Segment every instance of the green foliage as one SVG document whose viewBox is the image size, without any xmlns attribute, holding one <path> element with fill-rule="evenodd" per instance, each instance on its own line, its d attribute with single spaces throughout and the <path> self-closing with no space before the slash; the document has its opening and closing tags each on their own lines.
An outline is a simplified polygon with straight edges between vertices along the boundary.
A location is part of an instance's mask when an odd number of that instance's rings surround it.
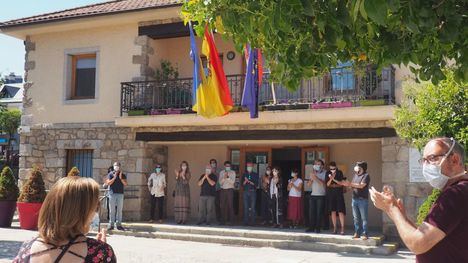
<svg viewBox="0 0 468 263">
<path fill-rule="evenodd" d="M 177 79 L 179 75 L 178 68 L 173 66 L 171 62 L 163 59 L 160 63 L 160 69 L 158 69 L 156 70 L 155 79 L 158 81 L 172 79 Z"/>
<path fill-rule="evenodd" d="M 0 175 L 0 200 L 5 201 L 14 201 L 18 198 L 19 190 L 17 185 L 16 185 L 12 170 L 7 166 L 5 166 L 2 170 L 1 174 Z"/>
<path fill-rule="evenodd" d="M 10 134 L 10 135 L 14 134 L 17 130 L 20 124 L 21 116 L 21 111 L 17 109 L 2 109 L 4 110 L 0 110 L 0 132 L 4 132 Z"/>
<path fill-rule="evenodd" d="M 67 175 L 68 176 L 79 176 L 80 174 L 80 172 L 78 168 L 76 167 L 72 167 L 74 168 L 71 168 Z"/>
<path fill-rule="evenodd" d="M 208 23 L 211 28 L 224 33 L 226 37 L 231 38 L 239 49 L 247 43 L 262 50 L 274 78 L 293 90 L 297 88 L 301 79 L 326 72 L 340 61 L 353 61 L 356 67 L 371 63 L 378 65 L 379 69 L 392 64 L 400 64 L 409 65 L 411 69 L 422 80 L 431 80 L 435 83 L 445 78 L 442 71 L 448 60 L 456 61 L 455 78 L 459 80 L 468 80 L 468 50 L 467 46 L 468 30 L 466 31 L 468 2 L 457 0 L 416 0 L 412 1 L 390 0 L 339 0 L 321 1 L 299 0 L 254 1 L 250 0 L 194 0 L 183 3 L 182 14 L 185 21 L 190 20 L 194 22 L 197 35 L 202 36 L 204 27 Z M 421 67 L 412 67 L 410 62 Z"/>
<path fill-rule="evenodd" d="M 42 176 L 42 171 L 37 168 L 33 168 L 31 175 L 24 185 L 22 186 L 21 193 L 18 199 L 18 202 L 39 203 L 42 203 L 46 196 L 45 185 Z"/>
<path fill-rule="evenodd" d="M 433 204 L 438 198 L 442 192 L 441 190 L 437 189 L 433 189 L 432 193 L 428 197 L 420 207 L 418 211 L 417 219 L 417 223 L 418 225 L 422 224 L 422 223 L 427 216 L 431 209 Z"/>
<path fill-rule="evenodd" d="M 419 83 L 412 83 L 405 85 L 403 91 L 404 93 L 401 106 L 396 112 L 396 118 L 394 126 L 399 136 L 406 139 L 420 149 L 432 138 L 440 136 L 444 136 L 453 137 L 466 147 L 468 142 L 468 107 L 467 103 L 468 95 L 468 82 L 463 82 L 459 83 L 455 81 L 453 72 L 445 69 L 444 74 L 446 79 L 442 81 L 436 86 L 429 82 Z"/>
</svg>

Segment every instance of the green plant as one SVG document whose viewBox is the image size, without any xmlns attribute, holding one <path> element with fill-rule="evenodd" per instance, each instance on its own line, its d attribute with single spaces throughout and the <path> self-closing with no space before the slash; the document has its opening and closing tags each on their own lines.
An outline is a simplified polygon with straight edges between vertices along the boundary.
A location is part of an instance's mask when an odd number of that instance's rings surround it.
<svg viewBox="0 0 468 263">
<path fill-rule="evenodd" d="M 68 173 L 67 176 L 79 176 L 80 174 L 80 172 L 78 168 L 76 167 L 72 167 Z"/>
<path fill-rule="evenodd" d="M 18 202 L 37 203 L 42 203 L 46 196 L 46 192 L 44 182 L 42 176 L 42 171 L 38 168 L 35 167 L 31 173 L 30 177 L 22 187 L 21 189 L 21 193 L 18 199 Z"/>
<path fill-rule="evenodd" d="M 155 77 L 156 80 L 159 81 L 171 79 L 177 79 L 179 75 L 178 68 L 173 66 L 171 62 L 167 60 L 162 59 L 160 63 L 160 68 L 156 70 Z"/>
<path fill-rule="evenodd" d="M 17 185 L 16 185 L 12 170 L 7 166 L 5 166 L 2 171 L 0 175 L 0 200 L 7 201 L 14 201 L 18 198 L 19 190 Z"/>
<path fill-rule="evenodd" d="M 442 192 L 441 190 L 437 189 L 433 189 L 432 193 L 428 197 L 419 208 L 417 218 L 417 223 L 418 225 L 422 224 L 422 223 L 427 216 L 433 204 L 438 198 Z"/>
<path fill-rule="evenodd" d="M 194 0 L 184 2 L 181 13 L 185 21 L 192 20 L 198 36 L 203 36 L 203 31 L 206 24 L 220 33 L 233 40 L 239 51 L 248 43 L 262 50 L 273 77 L 291 89 L 296 90 L 301 79 L 327 72 L 340 61 L 353 61 L 356 68 L 372 63 L 377 65 L 380 69 L 391 64 L 406 64 L 422 80 L 431 80 L 435 83 L 445 78 L 442 70 L 449 61 L 455 61 L 458 67 L 455 71 L 456 78 L 468 80 L 468 52 L 466 48 L 467 30 L 463 30 L 468 23 L 466 13 L 468 6 L 467 1 L 453 0 L 414 0 L 410 1 L 388 0 L 345 0 L 323 1 L 296 0 L 259 1 L 243 0 Z"/>
</svg>

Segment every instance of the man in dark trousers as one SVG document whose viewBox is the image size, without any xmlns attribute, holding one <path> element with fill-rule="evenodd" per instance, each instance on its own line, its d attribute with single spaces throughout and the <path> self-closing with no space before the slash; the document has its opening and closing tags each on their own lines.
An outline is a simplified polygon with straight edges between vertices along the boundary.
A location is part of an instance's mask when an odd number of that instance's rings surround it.
<svg viewBox="0 0 468 263">
<path fill-rule="evenodd" d="M 241 182 L 243 186 L 243 207 L 244 205 L 243 224 L 246 225 L 255 225 L 255 219 L 256 211 L 255 213 L 256 197 L 257 193 L 256 192 L 259 180 L 259 177 L 257 173 L 253 172 L 253 163 L 247 163 L 246 171 L 241 178 Z"/>
</svg>

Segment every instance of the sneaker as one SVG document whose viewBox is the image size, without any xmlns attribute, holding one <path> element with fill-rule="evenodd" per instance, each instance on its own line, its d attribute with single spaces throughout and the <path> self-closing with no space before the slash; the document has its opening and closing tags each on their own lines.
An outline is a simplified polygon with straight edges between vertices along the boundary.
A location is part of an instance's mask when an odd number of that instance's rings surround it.
<svg viewBox="0 0 468 263">
<path fill-rule="evenodd" d="M 364 233 L 361 237 L 362 240 L 367 240 L 368 238 L 369 237 L 365 234 Z"/>
<path fill-rule="evenodd" d="M 161 219 L 158 221 L 161 225 L 163 222 L 163 220 Z"/>
<path fill-rule="evenodd" d="M 121 231 L 125 231 L 125 228 L 120 225 L 116 227 L 118 228 L 117 229 Z"/>
<path fill-rule="evenodd" d="M 154 222 L 151 218 L 148 222 L 149 223 L 153 223 Z"/>
<path fill-rule="evenodd" d="M 107 232 L 108 231 L 114 230 L 114 226 L 113 225 L 109 225 L 107 228 Z"/>
</svg>

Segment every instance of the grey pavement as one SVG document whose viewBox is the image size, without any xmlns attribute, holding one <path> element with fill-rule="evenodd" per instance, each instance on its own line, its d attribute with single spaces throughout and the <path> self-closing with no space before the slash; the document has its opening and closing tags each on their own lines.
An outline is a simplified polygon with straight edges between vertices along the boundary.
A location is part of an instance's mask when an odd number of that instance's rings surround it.
<svg viewBox="0 0 468 263">
<path fill-rule="evenodd" d="M 114 249 L 117 256 L 118 262 L 136 262 L 140 263 L 147 262 L 175 262 L 179 263 L 184 262 L 198 262 L 209 263 L 240 262 L 244 263 L 249 262 L 279 262 L 283 263 L 296 262 L 333 262 L 346 263 L 350 262 L 369 263 L 380 262 L 384 263 L 395 262 L 415 262 L 415 256 L 406 251 L 401 251 L 397 254 L 390 256 L 382 256 L 355 254 L 320 252 L 299 251 L 285 250 L 267 247 L 261 248 L 229 246 L 218 244 L 156 239 L 141 238 L 129 236 L 111 236 L 108 237 L 108 242 Z M 27 240 L 37 235 L 37 231 L 30 231 L 14 228 L 8 229 L 4 228 L 0 228 L 0 263 L 12 261 L 23 241 Z"/>
</svg>

